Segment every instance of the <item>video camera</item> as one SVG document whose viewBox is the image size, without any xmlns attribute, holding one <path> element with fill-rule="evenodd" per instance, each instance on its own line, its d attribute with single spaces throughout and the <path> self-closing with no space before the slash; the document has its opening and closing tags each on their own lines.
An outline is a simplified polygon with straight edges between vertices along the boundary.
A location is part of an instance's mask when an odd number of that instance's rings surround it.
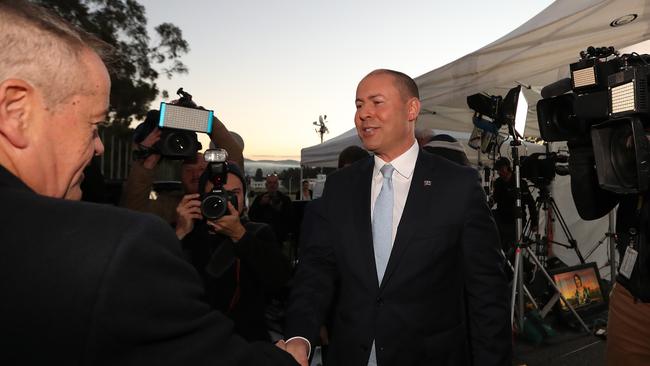
<svg viewBox="0 0 650 366">
<path fill-rule="evenodd" d="M 650 97 L 649 93 L 650 55 L 627 54 L 621 55 L 612 47 L 590 47 L 585 51 L 580 52 L 580 60 L 570 65 L 571 77 L 557 81 L 542 89 L 542 98 L 537 105 L 538 120 L 541 136 L 546 141 L 566 141 L 573 142 L 590 141 L 593 147 L 599 184 L 602 188 L 617 193 L 638 193 L 648 190 L 650 147 L 645 129 L 649 127 L 650 117 Z"/>
<path fill-rule="evenodd" d="M 568 163 L 568 155 L 553 152 L 551 153 L 534 153 L 522 159 L 521 166 L 521 177 L 528 180 L 538 188 L 547 186 L 552 182 L 556 175 L 564 176 L 569 174 L 567 163 Z"/>
<path fill-rule="evenodd" d="M 204 160 L 208 163 L 206 168 L 199 180 L 199 191 L 201 194 L 201 211 L 204 217 L 208 219 L 218 219 L 225 215 L 229 212 L 226 202 L 230 202 L 238 210 L 237 196 L 223 187 L 227 181 L 228 171 L 227 152 L 222 149 L 209 149 L 204 154 Z M 210 192 L 204 193 L 206 185 L 208 181 L 212 182 L 214 185 Z"/>
<path fill-rule="evenodd" d="M 156 126 L 161 128 L 161 138 L 151 149 L 143 151 L 133 156 L 140 158 L 145 157 L 154 152 L 170 159 L 186 159 L 192 157 L 202 148 L 197 138 L 196 132 L 210 133 L 212 129 L 213 117 L 213 111 L 198 107 L 192 100 L 192 95 L 179 88 L 177 93 L 181 98 L 173 104 L 161 102 L 159 110 L 152 110 L 148 112 L 144 122 L 135 128 L 134 139 L 135 143 L 141 143 Z"/>
</svg>

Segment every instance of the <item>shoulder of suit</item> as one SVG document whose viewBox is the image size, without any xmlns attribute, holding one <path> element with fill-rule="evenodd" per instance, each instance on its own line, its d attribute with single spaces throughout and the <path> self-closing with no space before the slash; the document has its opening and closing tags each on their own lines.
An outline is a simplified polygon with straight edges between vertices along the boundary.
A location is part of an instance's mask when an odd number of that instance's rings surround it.
<svg viewBox="0 0 650 366">
<path fill-rule="evenodd" d="M 151 214 L 146 214 L 106 204 L 100 204 L 87 202 L 66 200 L 42 196 L 26 192 L 20 199 L 19 205 L 26 205 L 26 208 L 36 210 L 34 214 L 39 212 L 52 213 L 50 220 L 59 221 L 65 225 L 73 224 L 82 225 L 92 225 L 93 231 L 100 232 L 104 227 L 108 231 L 118 232 L 143 226 L 168 227 L 170 226 L 160 218 Z"/>
</svg>

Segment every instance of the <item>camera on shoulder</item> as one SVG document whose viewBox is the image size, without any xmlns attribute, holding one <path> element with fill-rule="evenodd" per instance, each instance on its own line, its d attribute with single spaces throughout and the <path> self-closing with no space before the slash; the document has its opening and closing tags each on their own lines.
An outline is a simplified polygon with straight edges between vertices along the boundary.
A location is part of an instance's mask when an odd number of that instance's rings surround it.
<svg viewBox="0 0 650 366">
<path fill-rule="evenodd" d="M 186 159 L 193 156 L 202 148 L 196 134 L 198 132 L 209 134 L 212 130 L 213 118 L 213 111 L 198 107 L 192 100 L 192 95 L 179 88 L 177 93 L 180 97 L 176 102 L 172 103 L 161 102 L 159 110 L 152 110 L 148 112 L 144 122 L 137 126 L 134 133 L 134 140 L 137 144 L 143 141 L 155 127 L 161 128 L 161 139 L 149 149 L 139 154 L 145 156 L 153 152 L 169 159 Z"/>
<path fill-rule="evenodd" d="M 650 128 L 650 55 L 641 55 L 634 53 L 621 55 L 612 47 L 590 47 L 580 53 L 580 60 L 570 65 L 570 78 L 560 80 L 544 87 L 541 92 L 543 98 L 537 104 L 538 121 L 541 135 L 545 141 L 586 141 L 592 144 L 599 184 L 601 188 L 620 194 L 633 194 L 645 192 L 650 188 L 650 145 L 647 132 Z"/>
</svg>

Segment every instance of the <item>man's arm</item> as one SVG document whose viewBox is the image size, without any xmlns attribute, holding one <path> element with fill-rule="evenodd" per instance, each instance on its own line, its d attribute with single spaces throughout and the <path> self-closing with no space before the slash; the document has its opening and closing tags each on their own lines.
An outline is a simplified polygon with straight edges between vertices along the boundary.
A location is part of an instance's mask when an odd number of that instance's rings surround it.
<svg viewBox="0 0 650 366">
<path fill-rule="evenodd" d="M 269 344 L 251 345 L 232 333 L 233 323 L 222 314 L 211 310 L 208 304 L 202 301 L 203 287 L 199 277 L 190 264 L 181 257 L 180 246 L 171 228 L 152 216 L 133 216 L 132 223 L 124 233 L 107 265 L 103 281 L 98 293 L 87 344 L 87 363 L 92 364 L 223 365 L 295 365 L 290 356 Z"/>
<path fill-rule="evenodd" d="M 219 119 L 214 117 L 213 129 L 210 135 L 211 141 L 217 146 L 226 150 L 228 154 L 228 160 L 234 161 L 244 171 L 243 147 L 237 142 L 225 126 Z"/>
<path fill-rule="evenodd" d="M 320 327 L 324 324 L 327 313 L 330 307 L 338 274 L 334 252 L 332 246 L 332 229 L 331 224 L 324 214 L 325 196 L 320 199 L 309 204 L 305 209 L 301 239 L 299 262 L 287 308 L 285 326 L 285 338 L 289 340 L 287 350 L 300 360 L 306 358 L 310 345 L 305 340 L 315 345 L 320 339 Z"/>
<path fill-rule="evenodd" d="M 470 339 L 469 340 L 474 366 L 511 365 L 512 350 L 511 337 L 511 327 L 509 319 L 508 288 L 506 277 L 503 271 L 503 258 L 499 252 L 500 248 L 497 229 L 488 209 L 483 189 L 473 178 L 467 180 L 470 186 L 463 227 L 462 240 L 464 276 Z"/>
</svg>

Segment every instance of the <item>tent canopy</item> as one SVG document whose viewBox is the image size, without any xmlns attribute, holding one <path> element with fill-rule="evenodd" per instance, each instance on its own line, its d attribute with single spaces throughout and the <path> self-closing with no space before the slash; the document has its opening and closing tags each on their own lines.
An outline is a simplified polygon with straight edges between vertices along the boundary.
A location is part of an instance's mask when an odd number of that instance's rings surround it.
<svg viewBox="0 0 650 366">
<path fill-rule="evenodd" d="M 301 165 L 306 166 L 331 167 L 337 167 L 338 161 L 338 154 L 347 147 L 353 145 L 364 147 L 358 136 L 355 127 L 346 132 L 321 144 L 315 145 L 301 150 Z M 458 140 L 464 148 L 469 161 L 476 166 L 481 158 L 481 163 L 487 163 L 488 159 L 486 154 L 479 155 L 479 151 L 471 149 L 468 145 L 470 134 L 466 132 L 439 130 L 434 129 L 434 134 L 446 134 L 451 136 Z M 524 155 L 535 152 L 544 152 L 544 146 L 523 142 L 520 154 Z M 501 145 L 501 154 L 505 156 L 510 156 L 508 140 Z"/>
<path fill-rule="evenodd" d="M 415 78 L 420 90 L 422 109 L 418 122 L 418 127 L 470 132 L 473 127 L 471 120 L 473 113 L 466 105 L 466 97 L 476 93 L 505 96 L 509 89 L 521 84 L 529 106 L 525 136 L 539 136 L 536 111 L 536 104 L 540 97 L 541 88 L 555 81 L 569 76 L 569 65 L 579 60 L 579 52 L 590 46 L 613 46 L 624 53 L 634 51 L 644 54 L 649 44 L 644 41 L 650 38 L 650 3 L 645 0 L 590 0 L 586 1 L 558 0 L 524 24 L 500 39 L 451 63 Z"/>
</svg>

